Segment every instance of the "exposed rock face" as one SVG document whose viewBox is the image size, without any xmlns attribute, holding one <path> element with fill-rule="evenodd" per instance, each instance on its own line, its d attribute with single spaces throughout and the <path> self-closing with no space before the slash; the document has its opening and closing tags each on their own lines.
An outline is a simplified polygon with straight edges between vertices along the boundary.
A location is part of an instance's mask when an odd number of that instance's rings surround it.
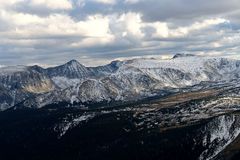
<svg viewBox="0 0 240 160">
<path fill-rule="evenodd" d="M 240 134 L 240 128 L 239 121 L 240 119 L 238 115 L 224 115 L 217 118 L 216 118 L 205 127 L 201 134 L 205 135 L 203 139 L 203 145 L 208 149 L 205 149 L 202 153 L 199 158 L 199 160 L 207 160 L 214 159 L 216 155 L 217 155 L 227 147 L 230 143 L 234 141 L 236 137 Z"/>
<path fill-rule="evenodd" d="M 190 54 L 179 53 L 175 55 L 174 54 L 173 59 L 181 57 L 192 57 L 196 55 Z"/>
<path fill-rule="evenodd" d="M 32 93 L 36 93 L 36 94 L 40 93 L 44 93 L 52 91 L 54 89 L 54 85 L 53 85 L 51 80 L 49 79 L 43 79 L 34 84 L 30 84 L 25 86 L 24 87 L 23 89 L 28 92 Z"/>
<path fill-rule="evenodd" d="M 8 67 L 0 68 L 0 88 L 1 86 L 0 96 L 1 108 L 5 109 L 24 101 L 24 103 L 38 108 L 48 104 L 60 102 L 66 102 L 70 103 L 77 102 L 86 102 L 117 101 L 123 101 L 134 100 L 155 95 L 160 91 L 167 88 L 179 88 L 196 85 L 202 82 L 208 82 L 231 81 L 240 77 L 240 61 L 222 58 L 196 57 L 198 56 L 177 54 L 173 59 L 167 60 L 145 59 L 137 59 L 122 61 L 114 61 L 108 65 L 96 67 L 85 67 L 75 60 L 73 60 L 63 65 L 55 67 L 44 69 L 38 66 L 25 67 L 27 66 Z"/>
<path fill-rule="evenodd" d="M 0 78 L 1 92 L 0 90 L 1 98 L 0 97 L 1 104 L 1 108 L 4 109 L 8 108 L 22 101 L 31 97 L 36 94 L 44 93 L 52 91 L 56 88 L 55 87 L 52 81 L 49 77 L 49 76 L 41 72 L 39 72 L 39 70 L 34 67 L 16 66 L 18 67 L 11 67 L 1 68 L 0 71 Z"/>
<path fill-rule="evenodd" d="M 92 75 L 91 71 L 89 71 L 89 69 L 84 66 L 77 61 L 76 60 L 72 60 L 67 63 L 63 65 L 51 68 L 46 69 L 47 74 L 51 77 L 55 77 L 55 76 L 71 78 L 71 79 L 76 78 L 84 78 L 88 77 Z"/>
</svg>

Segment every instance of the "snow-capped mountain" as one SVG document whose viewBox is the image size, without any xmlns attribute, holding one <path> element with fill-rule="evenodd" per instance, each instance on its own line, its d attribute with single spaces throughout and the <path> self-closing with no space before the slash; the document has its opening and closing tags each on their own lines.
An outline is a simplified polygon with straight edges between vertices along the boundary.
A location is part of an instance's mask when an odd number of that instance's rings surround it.
<svg viewBox="0 0 240 160">
<path fill-rule="evenodd" d="M 5 109 L 10 107 L 25 100 L 26 99 L 39 94 L 49 92 L 54 90 L 55 86 L 49 76 L 39 71 L 39 67 L 33 66 L 34 67 L 18 66 L 14 66 L 10 67 L 4 67 L 0 69 L 0 89 L 1 87 L 0 94 L 0 107 L 1 109 Z"/>
<path fill-rule="evenodd" d="M 60 66 L 55 67 L 46 69 L 47 74 L 51 77 L 55 77 L 57 76 L 62 77 L 66 77 L 72 79 L 77 78 L 79 79 L 88 77 L 92 75 L 90 70 L 84 66 L 77 61 L 76 60 L 72 60 L 68 62 L 67 63 Z"/>
<path fill-rule="evenodd" d="M 172 59 L 166 60 L 161 60 L 150 58 L 144 58 L 121 61 L 114 61 L 108 65 L 96 67 L 85 67 L 75 60 L 73 60 L 63 65 L 55 67 L 44 69 L 38 66 L 24 67 L 26 66 L 10 67 L 0 68 L 0 86 L 1 90 L 0 94 L 1 108 L 5 109 L 21 102 L 26 106 L 39 108 L 48 104 L 61 102 L 74 103 L 86 102 L 119 101 L 127 101 L 140 99 L 156 95 L 162 90 L 172 88 L 180 88 L 193 85 L 198 84 L 204 81 L 216 82 L 221 81 L 229 81 L 240 78 L 240 61 L 225 58 L 201 57 L 191 55 L 177 54 Z"/>
</svg>

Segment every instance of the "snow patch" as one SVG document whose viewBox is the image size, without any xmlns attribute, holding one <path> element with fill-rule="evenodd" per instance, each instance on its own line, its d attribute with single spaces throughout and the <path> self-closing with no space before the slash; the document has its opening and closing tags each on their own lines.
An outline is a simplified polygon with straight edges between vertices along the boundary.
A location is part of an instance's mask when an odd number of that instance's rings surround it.
<svg viewBox="0 0 240 160">
<path fill-rule="evenodd" d="M 95 117 L 95 114 L 93 113 L 91 114 L 84 114 L 78 117 L 74 117 L 76 118 L 71 117 L 71 114 L 70 117 L 68 117 L 64 118 L 62 122 L 54 127 L 54 131 L 58 133 L 59 133 L 58 139 L 59 138 L 60 138 L 65 135 L 67 131 L 79 125 L 80 123 L 85 122 Z"/>
<path fill-rule="evenodd" d="M 233 115 L 229 116 L 223 115 L 225 116 L 221 116 L 216 120 L 218 121 L 209 124 L 206 129 L 210 132 L 205 134 L 209 135 L 207 137 L 206 135 L 203 141 L 205 145 L 209 145 L 210 147 L 203 152 L 202 153 L 199 158 L 199 160 L 210 160 L 212 159 L 227 147 L 240 133 L 240 126 L 234 124 L 240 122 L 237 122 L 235 116 Z"/>
</svg>

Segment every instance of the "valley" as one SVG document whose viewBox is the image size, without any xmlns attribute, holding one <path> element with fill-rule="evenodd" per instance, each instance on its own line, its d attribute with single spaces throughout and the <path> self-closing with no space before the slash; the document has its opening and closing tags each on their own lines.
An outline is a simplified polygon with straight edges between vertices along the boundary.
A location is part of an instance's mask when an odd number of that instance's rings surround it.
<svg viewBox="0 0 240 160">
<path fill-rule="evenodd" d="M 1 155 L 9 159 L 13 159 L 17 157 L 21 159 L 31 158 L 36 159 L 50 158 L 51 159 L 64 159 L 67 157 L 73 159 L 134 159 L 177 159 L 211 159 L 220 154 L 226 154 L 228 150 L 233 158 L 240 152 L 233 150 L 240 131 L 240 116 L 238 107 L 240 104 L 239 96 L 240 88 L 236 87 L 238 83 L 221 84 L 212 84 L 212 89 L 203 89 L 191 91 L 187 88 L 182 90 L 160 98 L 154 98 L 141 103 L 132 103 L 111 108 L 107 107 L 95 108 L 65 107 L 57 104 L 37 109 L 26 108 L 18 109 L 10 109 L 0 113 L 0 128 L 1 126 L 0 139 L 4 147 L 0 149 Z M 17 151 L 15 155 L 11 155 L 12 149 Z"/>
<path fill-rule="evenodd" d="M 0 68 L 0 99 L 1 103 L 0 122 L 0 139 L 1 143 L 0 154 L 2 159 L 48 159 L 57 160 L 69 158 L 73 160 L 84 159 L 120 159 L 153 160 L 157 159 L 170 160 L 180 159 L 213 160 L 219 157 L 228 160 L 239 156 L 238 148 L 240 128 L 240 79 L 240 61 L 221 58 L 214 58 L 179 55 L 169 60 L 145 59 L 137 59 L 122 61 L 115 61 L 107 65 L 96 67 L 86 67 L 74 60 L 63 65 L 44 69 L 38 66 L 10 67 Z"/>
</svg>

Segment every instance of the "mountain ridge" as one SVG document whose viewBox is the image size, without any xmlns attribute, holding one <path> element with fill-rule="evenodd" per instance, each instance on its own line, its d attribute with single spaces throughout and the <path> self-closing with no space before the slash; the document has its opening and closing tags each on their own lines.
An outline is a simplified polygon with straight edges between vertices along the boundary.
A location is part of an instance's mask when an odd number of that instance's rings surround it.
<svg viewBox="0 0 240 160">
<path fill-rule="evenodd" d="M 180 88 L 197 84 L 206 81 L 212 82 L 225 81 L 229 81 L 240 78 L 240 61 L 223 58 L 188 56 L 182 56 L 167 60 L 161 60 L 149 58 L 132 59 L 123 61 L 114 61 L 107 65 L 95 67 L 85 67 L 76 60 L 72 60 L 62 65 L 45 69 L 37 65 L 33 66 L 17 67 L 14 72 L 14 67 L 9 67 L 0 68 L 0 85 L 2 88 L 0 95 L 1 107 L 3 109 L 9 108 L 21 102 L 29 107 L 39 108 L 52 103 L 66 102 L 70 103 L 79 103 L 109 101 L 127 101 L 141 99 L 145 97 L 150 97 L 155 95 L 160 91 L 166 88 Z"/>
</svg>

